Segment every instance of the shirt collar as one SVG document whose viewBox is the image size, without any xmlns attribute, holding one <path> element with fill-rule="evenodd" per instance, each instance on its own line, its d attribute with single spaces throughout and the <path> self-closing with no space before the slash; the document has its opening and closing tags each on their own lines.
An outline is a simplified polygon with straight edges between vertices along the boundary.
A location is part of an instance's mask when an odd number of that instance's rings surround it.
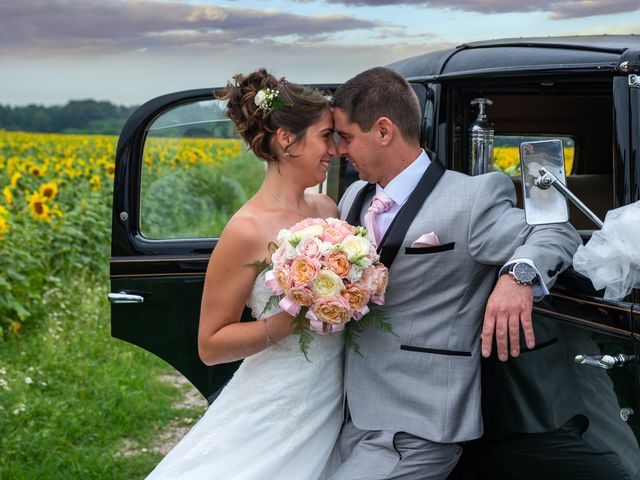
<svg viewBox="0 0 640 480">
<path fill-rule="evenodd" d="M 415 188 L 427 169 L 431 162 L 426 152 L 422 150 L 418 158 L 389 182 L 384 189 L 378 184 L 376 184 L 376 195 L 382 190 L 398 205 L 402 206 L 406 201 L 411 193 Z"/>
</svg>

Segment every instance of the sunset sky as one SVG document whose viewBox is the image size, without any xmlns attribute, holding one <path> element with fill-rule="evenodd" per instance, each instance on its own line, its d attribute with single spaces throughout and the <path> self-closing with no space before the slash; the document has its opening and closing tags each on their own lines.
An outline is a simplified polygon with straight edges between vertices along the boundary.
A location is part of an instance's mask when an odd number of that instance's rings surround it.
<svg viewBox="0 0 640 480">
<path fill-rule="evenodd" d="M 131 1 L 109 0 L 0 0 L 0 105 L 63 104 L 72 99 L 108 100 L 122 105 L 136 105 L 159 95 L 185 89 L 221 86 L 235 73 L 249 71 L 261 66 L 296 82 L 340 82 L 365 69 L 429 51 L 489 38 L 640 33 L 640 0 L 549 0 L 526 2 L 499 0 L 411 0 L 397 1 L 375 0 L 289 0 L 271 1 L 147 0 Z"/>
</svg>

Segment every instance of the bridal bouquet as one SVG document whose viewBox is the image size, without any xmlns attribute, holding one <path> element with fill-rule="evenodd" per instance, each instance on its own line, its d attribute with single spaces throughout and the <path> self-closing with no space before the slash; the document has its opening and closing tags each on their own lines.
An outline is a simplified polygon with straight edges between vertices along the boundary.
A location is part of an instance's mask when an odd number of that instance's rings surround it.
<svg viewBox="0 0 640 480">
<path fill-rule="evenodd" d="M 388 269 L 380 262 L 375 247 L 369 239 L 365 228 L 352 226 L 346 222 L 333 218 L 308 218 L 287 229 L 280 230 L 276 243 L 270 245 L 272 264 L 265 276 L 265 282 L 273 294 L 267 308 L 277 302 L 281 308 L 294 317 L 295 331 L 300 334 L 300 346 L 305 356 L 312 337 L 311 331 L 323 334 L 342 331 L 345 344 L 360 354 L 356 339 L 359 333 L 367 326 L 371 324 L 384 331 L 392 333 L 391 326 L 386 322 L 382 311 L 375 306 L 383 305 L 388 279 Z"/>
</svg>

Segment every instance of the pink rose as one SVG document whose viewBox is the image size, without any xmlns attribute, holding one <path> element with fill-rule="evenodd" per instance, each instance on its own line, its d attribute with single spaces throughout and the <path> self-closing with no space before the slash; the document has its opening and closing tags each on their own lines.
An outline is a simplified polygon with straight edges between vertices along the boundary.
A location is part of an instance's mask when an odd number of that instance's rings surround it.
<svg viewBox="0 0 640 480">
<path fill-rule="evenodd" d="M 313 291 L 306 287 L 292 287 L 288 293 L 289 297 L 298 304 L 302 306 L 311 306 L 317 299 L 317 297 Z"/>
<path fill-rule="evenodd" d="M 326 223 L 324 219 L 318 218 L 307 218 L 295 224 L 290 230 L 291 233 L 294 233 L 315 225 L 320 225 L 324 226 Z"/>
<path fill-rule="evenodd" d="M 350 283 L 352 284 L 347 284 L 345 289 L 341 292 L 341 296 L 346 299 L 349 305 L 352 310 L 357 311 L 361 310 L 369 302 L 370 296 L 370 291 L 367 289 L 356 283 Z"/>
<path fill-rule="evenodd" d="M 281 245 L 271 256 L 271 260 L 273 265 L 278 267 L 284 265 L 287 261 L 287 249 L 285 244 Z"/>
<path fill-rule="evenodd" d="M 341 242 L 346 236 L 343 232 L 330 225 L 324 227 L 321 237 L 323 241 L 332 243 L 333 244 L 337 244 Z"/>
<path fill-rule="evenodd" d="M 387 289 L 388 281 L 388 271 L 387 267 L 382 264 L 378 264 L 373 266 L 376 273 L 377 279 L 377 286 L 376 293 L 379 295 L 383 295 Z"/>
<path fill-rule="evenodd" d="M 377 264 L 371 266 L 364 270 L 358 283 L 364 288 L 368 290 L 371 294 L 370 302 L 381 305 L 384 304 L 385 298 L 385 294 L 388 283 L 388 270 L 383 264 Z"/>
<path fill-rule="evenodd" d="M 296 248 L 297 252 L 302 255 L 312 258 L 316 258 L 320 256 L 320 250 L 321 244 L 316 238 L 312 237 L 304 237 L 300 242 Z"/>
<path fill-rule="evenodd" d="M 275 267 L 273 270 L 273 274 L 281 290 L 285 293 L 289 291 L 292 286 L 292 281 L 290 271 L 288 266 L 283 266 L 281 267 Z"/>
<path fill-rule="evenodd" d="M 380 305 L 384 305 L 385 301 L 385 295 L 383 294 L 374 294 L 373 296 L 372 294 L 370 301 L 375 304 Z"/>
<path fill-rule="evenodd" d="M 312 307 L 313 311 L 319 320 L 326 323 L 338 325 L 343 325 L 351 318 L 351 311 L 348 301 L 340 296 L 327 299 L 319 299 Z"/>
<path fill-rule="evenodd" d="M 293 260 L 291 267 L 291 277 L 294 286 L 307 286 L 315 279 L 321 267 L 320 263 L 317 259 L 300 256 Z"/>
<path fill-rule="evenodd" d="M 328 241 L 335 244 L 343 241 L 347 236 L 355 234 L 356 228 L 344 221 L 333 218 L 328 218 L 322 236 L 323 241 Z"/>
<path fill-rule="evenodd" d="M 337 274 L 339 277 L 344 278 L 348 275 L 351 267 L 351 264 L 345 254 L 341 252 L 333 252 L 325 256 L 324 265 L 330 270 Z"/>
</svg>

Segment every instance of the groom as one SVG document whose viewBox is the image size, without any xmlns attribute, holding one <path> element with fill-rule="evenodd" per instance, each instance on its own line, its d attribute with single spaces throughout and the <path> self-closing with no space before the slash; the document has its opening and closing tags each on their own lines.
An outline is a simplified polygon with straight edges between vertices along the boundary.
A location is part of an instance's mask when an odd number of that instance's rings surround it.
<svg viewBox="0 0 640 480">
<path fill-rule="evenodd" d="M 358 75 L 338 88 L 334 95 L 334 126 L 340 137 L 338 153 L 349 158 L 363 181 L 356 182 L 346 191 L 340 203 L 341 217 L 353 224 L 367 225 L 377 233 L 381 260 L 391 271 L 385 307 L 396 336 L 370 328 L 359 339 L 362 356 L 347 351 L 345 374 L 347 417 L 337 444 L 344 462 L 332 480 L 383 479 L 445 479 L 457 462 L 462 449 L 459 443 L 482 436 L 480 401 L 480 355 L 489 356 L 495 330 L 499 357 L 507 360 L 509 343 L 512 356 L 519 355 L 518 331 L 522 325 L 528 349 L 535 345 L 531 321 L 532 301 L 545 295 L 557 274 L 568 266 L 581 239 L 568 223 L 534 227 L 525 224 L 523 211 L 515 207 L 514 187 L 507 175 L 496 173 L 473 177 L 446 170 L 419 147 L 420 105 L 406 79 L 386 68 L 374 68 Z M 501 273 L 492 292 L 498 269 Z"/>
</svg>

